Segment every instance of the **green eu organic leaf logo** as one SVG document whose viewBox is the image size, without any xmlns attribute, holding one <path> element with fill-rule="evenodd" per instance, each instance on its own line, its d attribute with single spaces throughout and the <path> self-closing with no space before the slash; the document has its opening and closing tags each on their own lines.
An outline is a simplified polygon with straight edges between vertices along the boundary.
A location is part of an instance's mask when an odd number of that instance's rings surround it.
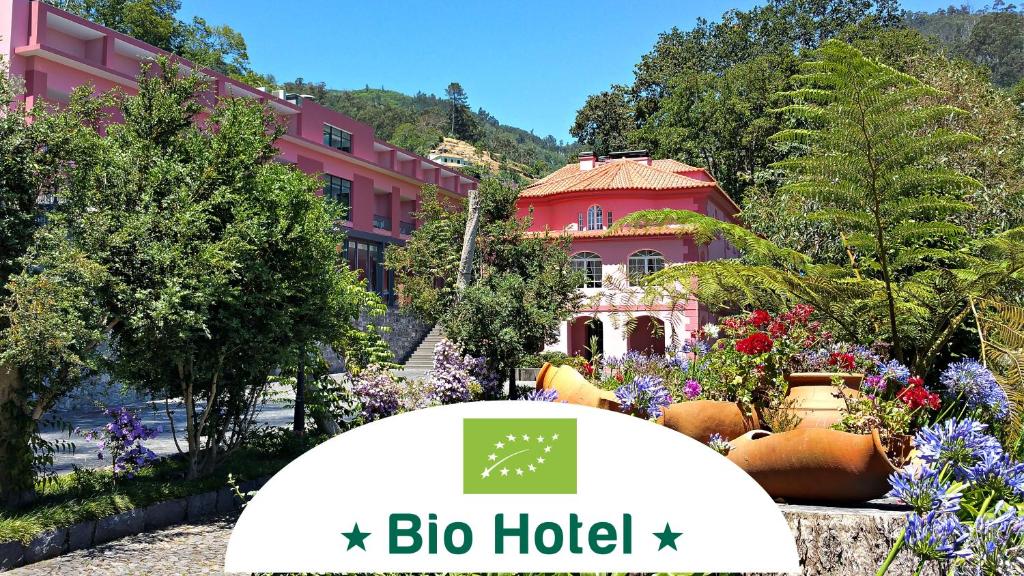
<svg viewBox="0 0 1024 576">
<path fill-rule="evenodd" d="M 577 485 L 577 432 L 575 419 L 482 419 L 466 418 L 463 427 L 463 486 L 465 494 L 575 494 Z"/>
</svg>

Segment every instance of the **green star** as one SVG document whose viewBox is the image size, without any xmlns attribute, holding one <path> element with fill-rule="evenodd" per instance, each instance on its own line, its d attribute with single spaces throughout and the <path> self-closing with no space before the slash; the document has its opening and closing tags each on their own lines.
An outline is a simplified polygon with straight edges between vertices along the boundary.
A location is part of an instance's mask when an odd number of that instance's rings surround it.
<svg viewBox="0 0 1024 576">
<path fill-rule="evenodd" d="M 659 540 L 659 546 L 658 551 L 660 551 L 666 547 L 670 547 L 674 550 L 678 551 L 676 544 L 676 539 L 683 533 L 679 532 L 673 532 L 667 522 L 665 528 L 662 532 L 653 533 Z"/>
<path fill-rule="evenodd" d="M 348 540 L 348 546 L 345 550 L 350 550 L 357 546 L 365 551 L 365 539 L 371 534 L 368 532 L 361 532 L 356 522 L 351 532 L 342 533 Z"/>
</svg>

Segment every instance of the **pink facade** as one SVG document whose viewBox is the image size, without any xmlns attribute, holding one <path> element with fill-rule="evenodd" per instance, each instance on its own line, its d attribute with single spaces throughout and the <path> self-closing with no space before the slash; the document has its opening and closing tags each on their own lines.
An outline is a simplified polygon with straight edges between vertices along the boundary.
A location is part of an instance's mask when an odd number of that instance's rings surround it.
<svg viewBox="0 0 1024 576">
<path fill-rule="evenodd" d="M 688 210 L 734 223 L 739 209 L 706 170 L 671 160 L 652 160 L 642 151 L 599 158 L 584 152 L 578 161 L 525 188 L 518 202 L 519 215 L 532 217 L 531 230 L 537 233 L 546 231 L 571 235 L 574 265 L 584 271 L 587 281 L 583 289 L 586 299 L 579 317 L 563 325 L 561 340 L 552 348 L 572 354 L 588 355 L 592 339 L 597 339 L 599 348 L 605 355 L 620 355 L 630 350 L 661 352 L 686 340 L 694 329 L 708 320 L 706 313 L 695 300 L 646 302 L 629 279 L 673 263 L 735 257 L 739 253 L 722 239 L 700 247 L 678 227 L 631 228 L 609 233 L 608 229 L 616 220 L 639 210 L 669 209 Z"/>
<path fill-rule="evenodd" d="M 464 197 L 477 182 L 437 163 L 377 139 L 371 127 L 301 97 L 280 92 L 272 93 L 247 85 L 207 69 L 201 71 L 211 79 L 210 104 L 218 97 L 248 97 L 264 103 L 287 125 L 287 132 L 278 142 L 281 158 L 308 173 L 324 175 L 325 193 L 348 205 L 348 252 L 351 265 L 364 271 L 372 288 L 390 298 L 392 294 L 392 280 L 382 265 L 382 250 L 388 243 L 402 243 L 416 226 L 412 214 L 417 209 L 422 185 L 433 184 L 452 197 Z M 131 94 L 142 64 L 162 55 L 172 59 L 185 73 L 193 68 L 192 63 L 137 40 L 49 6 L 38 0 L 0 0 L 0 55 L 8 62 L 11 74 L 24 79 L 24 99 L 29 109 L 41 100 L 62 103 L 77 86 L 91 84 L 98 93 L 115 87 Z"/>
</svg>

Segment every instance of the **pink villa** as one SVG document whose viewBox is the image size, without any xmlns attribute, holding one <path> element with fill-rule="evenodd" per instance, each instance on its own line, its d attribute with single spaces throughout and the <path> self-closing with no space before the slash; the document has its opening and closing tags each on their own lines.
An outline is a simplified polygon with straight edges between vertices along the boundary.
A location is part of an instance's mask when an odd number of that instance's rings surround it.
<svg viewBox="0 0 1024 576">
<path fill-rule="evenodd" d="M 692 211 L 735 223 L 739 208 L 705 170 L 673 160 L 652 160 L 645 151 L 615 153 L 598 158 L 588 151 L 580 154 L 578 163 L 570 164 L 524 189 L 518 202 L 519 216 L 533 215 L 532 232 L 564 232 L 572 237 L 572 265 L 584 272 L 586 302 L 580 316 L 562 325 L 560 340 L 548 349 L 589 357 L 591 341 L 597 341 L 597 351 L 608 356 L 619 356 L 629 351 L 664 353 L 667 347 L 684 342 L 694 330 L 712 318 L 693 298 L 683 302 L 643 302 L 629 280 L 662 269 L 666 264 L 734 257 L 739 253 L 722 239 L 700 247 L 674 226 L 628 228 L 609 234 L 607 230 L 616 219 L 640 210 L 669 208 Z"/>
<path fill-rule="evenodd" d="M 463 198 L 478 182 L 443 165 L 375 138 L 373 128 L 297 95 L 249 86 L 208 69 L 203 70 L 211 82 L 211 95 L 251 98 L 264 103 L 287 125 L 287 132 L 278 142 L 281 161 L 291 163 L 307 173 L 321 175 L 324 182 L 323 194 L 348 206 L 346 250 L 351 268 L 363 271 L 370 287 L 392 303 L 394 296 L 394 275 L 383 268 L 383 250 L 388 244 L 403 243 L 417 226 L 412 214 L 418 207 L 422 185 L 433 184 L 450 197 Z M 115 88 L 131 93 L 142 64 L 166 55 L 184 71 L 193 70 L 194 64 L 140 41 L 55 8 L 37 0 L 0 0 L 0 54 L 8 63 L 11 74 L 24 78 L 26 106 L 30 108 L 41 100 L 58 103 L 66 101 L 73 88 L 90 83 L 99 92 Z"/>
</svg>

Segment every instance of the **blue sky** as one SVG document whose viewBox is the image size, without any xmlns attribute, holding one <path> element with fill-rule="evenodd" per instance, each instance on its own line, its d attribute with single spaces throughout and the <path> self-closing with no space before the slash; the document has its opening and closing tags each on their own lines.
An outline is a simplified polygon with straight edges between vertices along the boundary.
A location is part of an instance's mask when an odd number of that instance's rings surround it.
<svg viewBox="0 0 1024 576">
<path fill-rule="evenodd" d="M 652 47 L 659 33 L 675 26 L 688 30 L 700 16 L 714 21 L 729 8 L 748 9 L 758 1 L 598 0 L 568 2 L 560 0 L 456 0 L 440 1 L 388 0 L 307 0 L 288 2 L 269 0 L 183 0 L 182 19 L 198 15 L 215 24 L 228 24 L 245 35 L 254 68 L 284 81 L 300 77 L 336 88 L 383 87 L 411 94 L 418 91 L 441 94 L 451 80 L 463 84 L 474 110 L 481 106 L 502 122 L 567 141 L 575 113 L 589 95 L 607 88 L 611 83 L 630 83 L 633 65 Z M 948 5 L 950 1 L 912 0 L 902 3 L 908 9 L 929 10 Z"/>
</svg>

